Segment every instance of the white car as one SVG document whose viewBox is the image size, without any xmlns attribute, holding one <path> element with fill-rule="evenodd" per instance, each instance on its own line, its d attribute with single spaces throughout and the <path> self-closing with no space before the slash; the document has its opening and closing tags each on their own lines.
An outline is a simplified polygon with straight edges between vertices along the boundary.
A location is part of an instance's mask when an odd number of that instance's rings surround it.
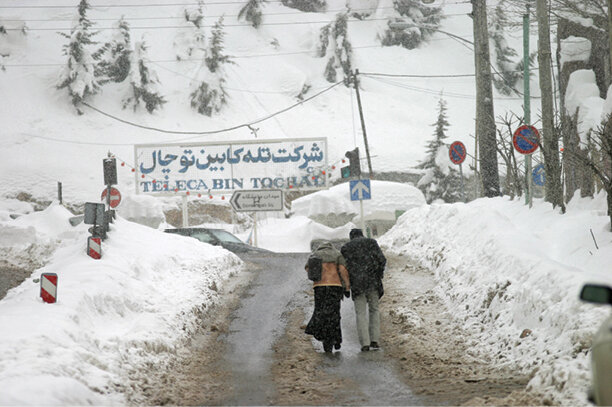
<svg viewBox="0 0 612 407">
<path fill-rule="evenodd" d="M 591 350 L 592 384 L 589 399 L 599 406 L 608 406 L 612 405 L 612 314 L 603 321 L 593 340 Z M 599 304 L 608 304 L 612 305 L 612 288 L 606 285 L 586 284 L 581 288 L 580 299 L 587 302 Z"/>
</svg>

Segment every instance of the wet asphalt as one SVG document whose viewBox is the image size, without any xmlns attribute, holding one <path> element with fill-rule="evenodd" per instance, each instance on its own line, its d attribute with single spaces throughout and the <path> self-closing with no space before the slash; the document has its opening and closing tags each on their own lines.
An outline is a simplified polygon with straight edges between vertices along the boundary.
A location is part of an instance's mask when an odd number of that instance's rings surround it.
<svg viewBox="0 0 612 407">
<path fill-rule="evenodd" d="M 228 347 L 225 357 L 225 363 L 232 371 L 234 393 L 232 398 L 223 403 L 229 405 L 269 405 L 275 390 L 270 370 L 274 356 L 273 345 L 282 335 L 285 329 L 287 313 L 297 307 L 303 308 L 306 315 L 311 316 L 313 307 L 312 298 L 299 294 L 310 287 L 311 282 L 307 278 L 303 267 L 309 253 L 290 253 L 259 256 L 242 256 L 244 260 L 258 265 L 259 267 L 238 308 L 233 314 L 228 333 L 224 339 Z M 348 394 L 337 394 L 336 398 L 341 405 L 419 405 L 423 404 L 397 376 L 393 360 L 385 356 L 384 349 L 361 353 L 356 331 L 352 300 L 346 298 L 341 306 L 343 341 L 341 350 L 327 356 L 322 366 L 330 375 L 351 380 L 359 386 L 358 391 L 352 391 Z M 313 352 L 323 352 L 321 343 L 313 340 Z"/>
</svg>

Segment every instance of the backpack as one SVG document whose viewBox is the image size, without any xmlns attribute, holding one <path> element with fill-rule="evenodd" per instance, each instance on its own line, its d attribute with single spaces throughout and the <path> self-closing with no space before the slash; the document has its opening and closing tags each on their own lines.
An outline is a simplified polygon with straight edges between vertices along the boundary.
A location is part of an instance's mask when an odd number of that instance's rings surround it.
<svg viewBox="0 0 612 407">
<path fill-rule="evenodd" d="M 314 254 L 311 254 L 307 261 L 308 272 L 307 270 L 308 278 L 312 281 L 318 281 L 321 279 L 322 269 L 322 259 Z"/>
</svg>

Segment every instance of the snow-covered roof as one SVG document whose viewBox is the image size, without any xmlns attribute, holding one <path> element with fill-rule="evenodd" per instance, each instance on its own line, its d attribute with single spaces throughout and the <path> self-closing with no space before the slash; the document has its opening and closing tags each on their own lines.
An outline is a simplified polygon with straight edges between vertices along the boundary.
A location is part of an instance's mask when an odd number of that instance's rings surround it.
<svg viewBox="0 0 612 407">
<path fill-rule="evenodd" d="M 423 193 L 417 188 L 409 184 L 386 181 L 371 180 L 371 200 L 363 200 L 364 206 L 364 215 L 367 216 L 375 212 L 395 212 L 395 210 L 406 210 L 420 206 L 426 203 Z M 350 201 L 349 183 L 343 183 L 326 190 L 320 191 L 297 199 L 292 202 L 292 208 L 297 215 L 308 216 L 326 215 L 332 213 L 358 214 L 360 212 L 359 201 Z"/>
</svg>

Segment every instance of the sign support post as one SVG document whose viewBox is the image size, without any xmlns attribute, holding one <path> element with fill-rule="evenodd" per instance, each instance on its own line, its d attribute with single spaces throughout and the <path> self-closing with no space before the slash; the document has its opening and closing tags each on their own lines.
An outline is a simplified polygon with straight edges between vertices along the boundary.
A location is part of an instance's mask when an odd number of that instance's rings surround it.
<svg viewBox="0 0 612 407">
<path fill-rule="evenodd" d="M 530 125 L 531 118 L 530 117 L 530 87 L 529 64 L 529 3 L 526 6 L 526 12 L 523 17 L 523 45 L 524 51 L 523 55 L 524 73 L 524 114 L 524 122 L 526 125 Z M 530 154 L 525 155 L 525 179 L 526 185 L 525 204 L 528 204 L 531 209 L 532 206 L 532 198 L 533 194 L 531 176 L 532 168 L 532 159 Z"/>
<path fill-rule="evenodd" d="M 513 145 L 518 152 L 525 155 L 526 204 L 528 204 L 531 209 L 532 205 L 532 192 L 533 186 L 531 172 L 532 174 L 532 169 L 531 154 L 537 150 L 539 141 L 539 134 L 536 128 L 530 125 L 523 125 L 516 129 L 513 135 Z"/>
<path fill-rule="evenodd" d="M 182 196 L 182 227 L 188 227 L 188 198 L 186 194 Z"/>
<path fill-rule="evenodd" d="M 253 215 L 254 222 L 253 231 L 253 242 L 255 247 L 258 247 L 257 230 L 257 212 L 254 212 Z"/>
<path fill-rule="evenodd" d="M 365 225 L 363 205 L 363 200 L 366 199 L 368 200 L 371 199 L 371 185 L 369 179 L 358 179 L 349 181 L 349 189 L 350 197 L 351 201 L 360 201 L 360 219 L 361 217 L 360 225 L 361 229 L 365 232 Z"/>
<path fill-rule="evenodd" d="M 465 145 L 459 141 L 455 141 L 450 145 L 449 150 L 449 157 L 451 161 L 455 164 L 459 165 L 461 188 L 462 199 L 464 203 L 466 201 L 465 194 L 464 182 L 463 178 L 462 165 L 467 155 L 467 151 Z"/>
</svg>

